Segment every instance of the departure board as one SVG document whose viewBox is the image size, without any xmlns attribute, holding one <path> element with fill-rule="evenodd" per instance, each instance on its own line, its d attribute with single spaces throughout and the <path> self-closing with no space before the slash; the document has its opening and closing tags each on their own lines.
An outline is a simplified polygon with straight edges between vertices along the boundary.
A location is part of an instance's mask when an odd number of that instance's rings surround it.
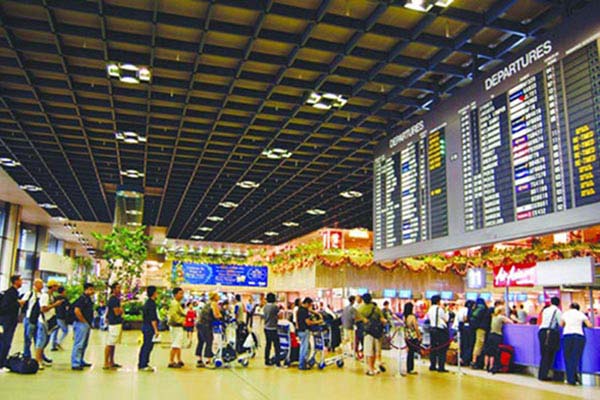
<svg viewBox="0 0 600 400">
<path fill-rule="evenodd" d="M 535 42 L 521 54 L 517 54 L 504 65 L 490 70 L 403 130 L 394 133 L 376 149 L 374 168 L 374 238 L 375 259 L 380 260 L 458 249 L 540 234 L 562 231 L 600 223 L 600 2 L 593 2 L 578 14 L 567 18 L 561 27 Z"/>
</svg>

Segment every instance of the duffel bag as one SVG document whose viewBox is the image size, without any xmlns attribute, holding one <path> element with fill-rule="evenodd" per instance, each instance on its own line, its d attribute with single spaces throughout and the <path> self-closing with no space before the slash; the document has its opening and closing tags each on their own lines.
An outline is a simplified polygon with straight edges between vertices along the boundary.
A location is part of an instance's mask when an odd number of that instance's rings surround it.
<svg viewBox="0 0 600 400">
<path fill-rule="evenodd" d="M 39 368 L 38 362 L 35 359 L 24 357 L 20 352 L 11 356 L 7 360 L 7 364 L 10 371 L 21 374 L 36 374 Z"/>
</svg>

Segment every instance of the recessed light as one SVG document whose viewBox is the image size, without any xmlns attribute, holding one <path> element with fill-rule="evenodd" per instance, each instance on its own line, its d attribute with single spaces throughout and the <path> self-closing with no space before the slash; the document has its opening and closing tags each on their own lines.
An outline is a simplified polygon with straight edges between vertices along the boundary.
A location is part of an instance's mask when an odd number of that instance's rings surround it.
<svg viewBox="0 0 600 400">
<path fill-rule="evenodd" d="M 223 221 L 223 218 L 218 216 L 211 216 L 207 217 L 207 220 L 214 222 L 218 222 Z"/>
<path fill-rule="evenodd" d="M 220 206 L 226 208 L 234 208 L 238 207 L 238 204 L 234 202 L 228 201 L 224 202 L 220 202 L 219 205 Z"/>
<path fill-rule="evenodd" d="M 264 235 L 272 237 L 274 236 L 278 236 L 279 234 L 278 232 L 272 231 L 268 231 L 264 233 Z"/>
<path fill-rule="evenodd" d="M 122 170 L 120 173 L 121 175 L 129 178 L 136 179 L 144 177 L 144 173 L 138 171 L 134 169 L 131 169 L 127 170 Z"/>
<path fill-rule="evenodd" d="M 246 189 L 250 189 L 257 188 L 261 185 L 253 181 L 247 180 L 245 181 L 244 181 L 236 183 L 236 186 Z"/>
<path fill-rule="evenodd" d="M 315 108 L 324 110 L 328 110 L 332 108 L 341 108 L 347 103 L 348 99 L 341 95 L 332 93 L 322 93 L 312 92 L 306 102 L 306 104 L 311 105 Z"/>
<path fill-rule="evenodd" d="M 142 215 L 142 211 L 138 210 L 127 210 L 126 213 L 127 215 L 131 215 L 136 216 Z"/>
<path fill-rule="evenodd" d="M 299 223 L 291 221 L 286 221 L 288 222 L 284 222 L 281 224 L 287 227 L 298 227 L 299 225 Z"/>
<path fill-rule="evenodd" d="M 203 240 L 204 238 L 204 236 L 196 235 L 194 235 L 189 238 L 192 240 Z"/>
<path fill-rule="evenodd" d="M 10 158 L 9 158 L 4 157 L 0 158 L 0 166 L 12 168 L 12 167 L 16 167 L 21 165 L 21 163 L 17 161 Z"/>
<path fill-rule="evenodd" d="M 38 192 L 43 190 L 41 187 L 33 185 L 27 184 L 23 185 L 20 185 L 19 188 L 26 191 L 31 192 Z"/>
<path fill-rule="evenodd" d="M 136 133 L 137 132 L 127 131 L 123 131 L 121 132 L 117 132 L 115 133 L 115 137 L 116 139 L 128 144 L 136 144 L 143 143 L 147 142 L 147 141 L 146 137 L 141 136 Z"/>
<path fill-rule="evenodd" d="M 315 208 L 316 209 L 311 209 L 307 211 L 308 214 L 313 215 L 323 215 L 327 212 L 321 209 Z"/>
<path fill-rule="evenodd" d="M 262 240 L 258 239 L 252 239 L 250 242 L 254 244 L 262 244 L 263 242 Z"/>
<path fill-rule="evenodd" d="M 68 219 L 64 217 L 58 216 L 54 217 L 52 217 L 52 220 L 57 221 L 55 222 L 63 223 L 67 221 Z"/>
<path fill-rule="evenodd" d="M 130 226 L 138 227 L 142 225 L 140 222 L 128 222 L 127 225 Z"/>
<path fill-rule="evenodd" d="M 39 206 L 45 209 L 54 209 L 58 208 L 55 204 L 47 203 L 43 203 L 39 204 Z"/>
<path fill-rule="evenodd" d="M 363 194 L 362 193 L 358 191 L 354 191 L 350 190 L 351 191 L 345 191 L 340 193 L 340 196 L 350 199 L 351 198 L 359 198 L 363 196 Z"/>
<path fill-rule="evenodd" d="M 445 8 L 449 6 L 455 0 L 407 0 L 405 6 L 406 8 L 411 9 L 417 11 L 426 12 L 430 10 L 435 5 Z"/>
<path fill-rule="evenodd" d="M 207 232 L 209 232 L 213 230 L 213 228 L 211 227 L 201 227 L 197 229 L 200 231 Z"/>
<path fill-rule="evenodd" d="M 284 149 L 278 148 L 272 148 L 274 149 L 269 149 L 265 150 L 261 153 L 262 155 L 268 157 L 266 158 L 277 160 L 290 158 L 293 154 L 289 151 Z"/>
</svg>

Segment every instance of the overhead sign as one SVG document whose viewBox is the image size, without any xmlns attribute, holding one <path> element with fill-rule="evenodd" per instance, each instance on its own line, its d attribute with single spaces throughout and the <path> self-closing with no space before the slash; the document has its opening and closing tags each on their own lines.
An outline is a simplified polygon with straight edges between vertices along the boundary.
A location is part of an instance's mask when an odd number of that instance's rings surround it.
<svg viewBox="0 0 600 400">
<path fill-rule="evenodd" d="M 471 268 L 467 270 L 467 289 L 484 289 L 486 286 L 486 268 Z"/>
<path fill-rule="evenodd" d="M 536 285 L 536 263 L 514 263 L 509 265 L 502 265 L 494 267 L 494 287 L 531 287 Z"/>
<path fill-rule="evenodd" d="M 594 259 L 590 257 L 575 258 L 542 262 L 538 262 L 538 284 L 541 286 L 580 285 L 589 285 L 594 283 Z"/>
<path fill-rule="evenodd" d="M 256 266 L 223 264 L 211 264 L 199 263 L 173 262 L 173 268 L 180 267 L 183 273 L 183 281 L 188 284 L 203 285 L 244 286 L 243 287 L 268 287 L 268 268 L 265 266 Z"/>
<path fill-rule="evenodd" d="M 325 250 L 332 249 L 344 249 L 343 240 L 343 231 L 333 230 L 327 230 L 323 232 L 323 247 Z"/>
</svg>

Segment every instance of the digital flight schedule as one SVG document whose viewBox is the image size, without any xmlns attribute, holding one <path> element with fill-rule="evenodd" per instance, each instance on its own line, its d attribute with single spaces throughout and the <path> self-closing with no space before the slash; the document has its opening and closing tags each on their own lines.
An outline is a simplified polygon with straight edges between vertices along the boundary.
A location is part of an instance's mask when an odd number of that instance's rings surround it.
<svg viewBox="0 0 600 400">
<path fill-rule="evenodd" d="M 595 1 L 584 11 L 534 43 L 522 54 L 517 54 L 507 64 L 485 74 L 400 132 L 394 133 L 376 149 L 374 165 L 374 247 L 376 261 L 457 249 L 600 224 L 600 3 Z"/>
</svg>

